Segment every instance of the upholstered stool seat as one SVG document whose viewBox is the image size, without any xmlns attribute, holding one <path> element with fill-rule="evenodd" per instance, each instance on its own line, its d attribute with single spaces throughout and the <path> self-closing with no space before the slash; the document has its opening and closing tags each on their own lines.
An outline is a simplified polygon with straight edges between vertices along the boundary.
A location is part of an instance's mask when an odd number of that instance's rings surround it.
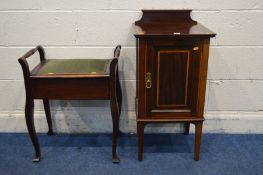
<svg viewBox="0 0 263 175">
<path fill-rule="evenodd" d="M 90 74 L 95 75 L 108 75 L 109 77 L 109 68 L 111 61 L 111 59 L 92 59 L 86 58 L 88 59 L 55 59 L 45 60 L 42 64 L 41 62 L 40 68 L 36 69 L 31 72 L 31 76 L 39 76 L 37 77 L 46 76 L 44 77 L 48 76 L 57 75 L 55 76 L 62 75 L 81 75 L 86 74 L 84 75 Z"/>
</svg>

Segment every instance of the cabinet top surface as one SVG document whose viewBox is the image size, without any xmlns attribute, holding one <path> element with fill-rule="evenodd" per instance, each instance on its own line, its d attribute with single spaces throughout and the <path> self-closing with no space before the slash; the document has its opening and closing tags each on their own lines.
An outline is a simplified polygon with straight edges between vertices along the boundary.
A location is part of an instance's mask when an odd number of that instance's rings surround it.
<svg viewBox="0 0 263 175">
<path fill-rule="evenodd" d="M 202 25 L 195 21 L 191 19 L 190 12 L 191 14 L 191 10 L 142 10 L 143 14 L 141 19 L 140 20 L 135 22 L 135 37 L 164 36 L 171 36 L 178 37 L 182 36 L 187 37 L 214 37 L 216 34 Z"/>
</svg>

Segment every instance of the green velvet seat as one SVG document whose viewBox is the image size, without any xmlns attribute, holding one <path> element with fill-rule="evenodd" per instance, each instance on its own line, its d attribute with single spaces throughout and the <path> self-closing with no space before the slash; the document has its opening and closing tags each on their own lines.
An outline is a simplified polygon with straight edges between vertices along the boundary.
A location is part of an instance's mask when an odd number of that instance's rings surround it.
<svg viewBox="0 0 263 175">
<path fill-rule="evenodd" d="M 109 72 L 108 68 L 111 60 L 109 59 L 50 59 L 41 64 L 41 68 L 36 71 L 32 71 L 32 75 L 39 76 L 44 75 L 44 76 L 48 75 L 61 74 L 106 74 Z"/>
</svg>

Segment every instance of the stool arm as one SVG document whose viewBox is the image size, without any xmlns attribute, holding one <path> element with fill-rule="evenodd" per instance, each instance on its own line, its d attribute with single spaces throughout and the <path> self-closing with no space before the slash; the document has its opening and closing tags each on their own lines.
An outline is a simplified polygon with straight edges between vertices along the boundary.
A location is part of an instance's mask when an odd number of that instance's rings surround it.
<svg viewBox="0 0 263 175">
<path fill-rule="evenodd" d="M 121 45 L 117 45 L 114 50 L 114 58 L 119 58 L 121 49 Z"/>
<path fill-rule="evenodd" d="M 121 45 L 117 45 L 114 50 L 114 55 L 112 56 L 114 56 L 110 63 L 110 75 L 111 79 L 115 82 L 116 80 L 116 76 L 118 73 L 118 59 L 120 55 L 121 47 Z"/>
<path fill-rule="evenodd" d="M 45 59 L 45 54 L 44 49 L 43 47 L 39 45 L 40 46 L 35 47 L 35 48 L 28 51 L 28 52 L 18 59 L 18 61 L 20 64 L 22 68 L 25 82 L 27 84 L 29 76 L 30 76 L 30 72 L 28 62 L 25 60 L 30 57 L 34 54 L 35 54 L 36 51 L 38 51 L 40 56 L 40 61 L 44 61 Z"/>
<path fill-rule="evenodd" d="M 38 51 L 40 56 L 40 60 L 43 61 L 45 60 L 45 55 L 44 48 L 43 47 L 39 45 L 40 46 L 38 46 L 35 48 L 30 50 L 24 55 L 20 58 L 18 59 L 23 59 L 24 60 L 28 58 L 33 55 L 36 51 Z"/>
<path fill-rule="evenodd" d="M 115 85 L 117 80 L 118 81 L 119 81 L 118 78 L 118 59 L 120 55 L 121 47 L 121 45 L 117 45 L 114 50 L 114 58 L 111 60 L 110 65 L 110 83 L 113 85 L 110 87 L 114 87 L 112 90 L 111 88 L 111 95 L 116 94 L 116 89 Z"/>
</svg>

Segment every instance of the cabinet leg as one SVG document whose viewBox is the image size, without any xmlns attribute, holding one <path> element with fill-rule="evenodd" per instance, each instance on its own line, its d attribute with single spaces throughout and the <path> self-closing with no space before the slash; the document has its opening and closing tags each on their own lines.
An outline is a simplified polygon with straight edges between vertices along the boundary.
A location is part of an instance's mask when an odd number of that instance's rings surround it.
<svg viewBox="0 0 263 175">
<path fill-rule="evenodd" d="M 48 130 L 47 134 L 49 135 L 53 135 L 52 122 L 50 110 L 50 106 L 49 101 L 48 99 L 43 99 L 44 108 L 45 112 L 48 125 Z"/>
<path fill-rule="evenodd" d="M 185 130 L 184 134 L 187 135 L 189 135 L 190 127 L 190 123 L 186 123 L 184 124 Z"/>
<path fill-rule="evenodd" d="M 202 128 L 203 122 L 197 122 L 199 123 L 195 123 L 195 147 L 194 156 L 194 160 L 197 161 L 199 160 L 200 147 L 201 143 L 202 132 Z"/>
<path fill-rule="evenodd" d="M 112 142 L 112 162 L 115 163 L 119 163 L 120 161 L 119 157 L 118 157 L 116 149 L 117 149 L 117 138 L 119 134 L 119 112 L 118 105 L 116 97 L 114 97 L 110 102 L 112 118 L 113 125 Z"/>
<path fill-rule="evenodd" d="M 137 122 L 137 130 L 138 146 L 138 160 L 141 161 L 143 160 L 143 152 L 144 136 L 144 128 L 145 124 L 140 122 Z"/>
<path fill-rule="evenodd" d="M 35 150 L 35 156 L 33 160 L 33 162 L 39 162 L 41 157 L 41 155 L 40 148 L 37 136 L 35 129 L 34 122 L 34 115 L 33 117 L 34 109 L 34 103 L 33 99 L 26 99 L 25 112 L 25 116 L 27 128 L 32 142 Z"/>
</svg>

